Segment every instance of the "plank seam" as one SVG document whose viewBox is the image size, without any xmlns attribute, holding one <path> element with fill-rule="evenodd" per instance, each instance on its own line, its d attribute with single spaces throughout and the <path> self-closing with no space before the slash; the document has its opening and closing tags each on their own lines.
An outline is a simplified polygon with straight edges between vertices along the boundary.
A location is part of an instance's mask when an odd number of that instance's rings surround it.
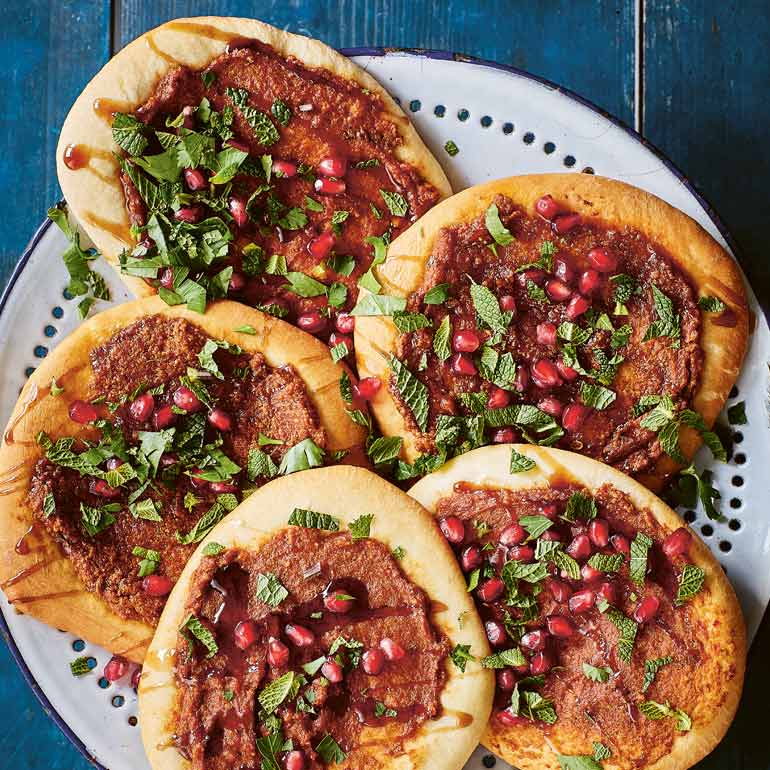
<svg viewBox="0 0 770 770">
<path fill-rule="evenodd" d="M 116 53 L 120 46 L 120 32 L 121 0 L 110 0 L 110 17 L 109 28 L 110 38 L 109 42 L 110 58 Z"/>
<path fill-rule="evenodd" d="M 644 57 L 646 10 L 646 0 L 635 0 L 635 55 L 634 78 L 634 128 L 639 134 L 644 135 L 644 108 L 645 104 L 644 81 L 644 71 L 645 61 Z"/>
</svg>

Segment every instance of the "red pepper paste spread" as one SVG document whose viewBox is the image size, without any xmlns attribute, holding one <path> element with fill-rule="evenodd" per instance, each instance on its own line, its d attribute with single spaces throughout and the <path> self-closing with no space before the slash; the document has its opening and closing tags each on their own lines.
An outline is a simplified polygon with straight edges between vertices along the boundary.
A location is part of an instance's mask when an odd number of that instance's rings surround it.
<svg viewBox="0 0 770 770">
<path fill-rule="evenodd" d="M 200 72 L 180 66 L 167 74 L 134 116 L 117 114 L 113 123 L 114 138 L 126 151 L 121 174 L 130 221 L 138 230 L 139 246 L 122 260 L 124 272 L 145 278 L 166 298 L 205 306 L 205 299 L 227 295 L 282 317 L 327 340 L 331 331 L 352 350 L 352 320 L 345 314 L 335 327 L 335 318 L 355 304 L 359 280 L 374 280 L 367 274 L 376 250 L 382 252 L 386 243 L 438 201 L 439 192 L 412 167 L 395 156 L 403 140 L 381 97 L 326 70 L 309 68 L 293 57 L 284 58 L 259 41 L 240 40 Z"/>
<path fill-rule="evenodd" d="M 703 587 L 703 572 L 687 560 L 691 536 L 684 527 L 667 536 L 649 511 L 636 509 L 626 495 L 607 483 L 592 495 L 577 484 L 568 482 L 519 491 L 483 488 L 461 483 L 436 506 L 441 528 L 455 551 L 467 577 L 494 653 L 484 664 L 497 669 L 497 686 L 492 719 L 498 728 L 535 723 L 547 734 L 558 726 L 560 740 L 571 734 L 579 745 L 596 740 L 632 766 L 649 766 L 668 753 L 675 735 L 692 727 L 690 718 L 704 691 L 714 686 L 699 676 L 706 630 L 686 602 Z"/>
<path fill-rule="evenodd" d="M 177 653 L 178 710 L 175 729 L 175 745 L 197 770 L 270 767 L 315 768 L 348 757 L 353 766 L 367 766 L 365 752 L 401 754 L 404 741 L 427 720 L 440 716 L 448 642 L 431 623 L 428 597 L 403 574 L 387 547 L 373 539 L 352 540 L 349 533 L 293 527 L 279 533 L 256 551 L 229 549 L 204 559 L 193 576 Z M 365 736 L 365 750 L 359 741 L 363 728 L 381 728 Z"/>
<path fill-rule="evenodd" d="M 91 352 L 93 379 L 91 400 L 72 400 L 68 411 L 73 422 L 93 424 L 95 431 L 89 443 L 69 438 L 38 437 L 45 454 L 36 465 L 31 482 L 30 497 L 36 519 L 60 545 L 88 590 L 99 594 L 112 609 L 123 617 L 156 623 L 170 591 L 195 546 L 219 520 L 239 503 L 245 491 L 276 475 L 322 464 L 327 438 L 303 382 L 292 367 L 270 368 L 260 354 L 248 355 L 237 346 L 210 339 L 200 328 L 186 320 L 147 316 L 125 328 Z M 61 378 L 66 390 L 57 398 L 68 398 L 65 375 Z"/>
<path fill-rule="evenodd" d="M 532 216 L 500 195 L 484 216 L 468 223 L 444 228 L 438 235 L 420 288 L 409 297 L 407 310 L 427 317 L 419 329 L 399 335 L 397 356 L 427 389 L 428 417 L 420 426 L 392 380 L 390 387 L 410 428 L 419 434 L 418 447 L 425 453 L 450 450 L 443 435 L 451 417 L 483 416 L 482 431 L 468 430 L 471 446 L 492 442 L 529 441 L 576 450 L 633 474 L 652 469 L 665 450 L 677 458 L 678 444 L 660 442 L 657 432 L 666 423 L 646 420 L 646 414 L 664 396 L 670 422 L 691 405 L 700 381 L 704 355 L 699 344 L 701 320 L 697 294 L 675 259 L 641 233 L 630 228 L 614 228 L 599 220 L 568 213 Z M 557 205 L 547 195 L 538 202 L 538 208 Z"/>
</svg>

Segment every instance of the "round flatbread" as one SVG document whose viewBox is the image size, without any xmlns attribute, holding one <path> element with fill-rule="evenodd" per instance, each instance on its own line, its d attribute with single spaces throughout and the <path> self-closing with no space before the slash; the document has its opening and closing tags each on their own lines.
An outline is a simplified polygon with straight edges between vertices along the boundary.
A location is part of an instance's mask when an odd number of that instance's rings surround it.
<svg viewBox="0 0 770 770">
<path fill-rule="evenodd" d="M 607 466 L 574 453 L 526 445 L 484 447 L 456 458 L 415 485 L 409 493 L 437 517 L 453 543 L 466 571 L 493 562 L 509 593 L 499 599 L 485 577 L 474 593 L 490 639 L 496 640 L 504 609 L 508 628 L 529 612 L 518 646 L 522 667 L 498 671 L 496 702 L 483 744 L 521 770 L 557 770 L 561 767 L 645 768 L 685 770 L 709 753 L 722 738 L 735 714 L 742 688 L 746 650 L 745 626 L 736 596 L 723 571 L 707 547 L 672 510 L 640 484 Z M 471 552 L 483 545 L 485 558 L 476 565 Z M 540 683 L 525 677 L 542 674 Z"/>
<path fill-rule="evenodd" d="M 702 438 L 720 454 L 713 436 L 708 433 L 738 374 L 747 344 L 749 311 L 740 270 L 732 258 L 692 219 L 649 193 L 614 180 L 579 174 L 510 177 L 465 190 L 434 208 L 390 246 L 386 262 L 374 269 L 384 294 L 406 298 L 406 315 L 357 317 L 356 331 L 357 362 L 361 377 L 378 376 L 390 386 L 381 388 L 371 404 L 384 434 L 403 436 L 406 459 L 453 449 L 445 440 L 451 421 L 483 414 L 483 429 L 466 420 L 457 442 L 513 441 L 523 437 L 534 443 L 557 444 L 611 464 L 655 489 L 694 453 Z M 394 307 L 394 302 L 370 302 L 368 312 Z"/>
<path fill-rule="evenodd" d="M 57 152 L 59 181 L 71 210 L 103 255 L 116 267 L 125 250 L 120 274 L 135 293 L 142 297 L 163 288 L 189 298 L 184 280 L 204 283 L 201 276 L 220 275 L 219 286 L 208 285 L 209 298 L 228 295 L 252 305 L 275 306 L 275 312 L 288 312 L 291 321 L 329 306 L 332 316 L 354 305 L 358 284 L 385 240 L 401 231 L 451 190 L 445 175 L 401 109 L 375 79 L 327 45 L 250 19 L 202 17 L 171 21 L 138 37 L 107 63 L 78 97 L 62 128 Z M 313 318 L 302 327 L 326 338 L 334 326 Z M 190 270 L 180 277 L 180 263 Z"/>
<path fill-rule="evenodd" d="M 243 764 L 256 764 L 271 732 L 276 761 L 310 769 L 335 761 L 343 767 L 437 767 L 447 770 L 461 768 L 481 737 L 490 707 L 494 678 L 474 660 L 489 653 L 486 638 L 451 552 L 431 517 L 407 495 L 367 470 L 347 466 L 314 470 L 266 484 L 215 529 L 191 558 L 170 597 L 145 662 L 138 692 L 143 742 L 153 769 L 221 768 L 236 755 Z M 282 680 L 284 693 L 277 726 L 268 719 L 268 683 Z M 302 758 L 284 756 L 287 738 Z M 337 669 L 319 669 L 326 656 Z M 222 689 L 231 692 L 224 706 L 219 703 Z M 214 751 L 204 750 L 215 735 L 218 742 Z M 180 634 L 180 626 L 192 641 L 192 649 Z M 315 714 L 306 715 L 307 703 L 314 704 Z M 260 591 L 271 580 L 272 591 Z M 295 639 L 298 628 L 307 639 Z M 187 759 L 174 746 L 183 747 Z"/>
<path fill-rule="evenodd" d="M 120 305 L 85 322 L 42 361 L 25 386 L 6 429 L 0 454 L 0 531 L 0 585 L 14 608 L 136 661 L 141 661 L 168 592 L 195 546 L 217 520 L 239 503 L 243 490 L 277 475 L 333 461 L 361 462 L 364 432 L 347 417 L 337 384 L 346 367 L 333 363 L 324 344 L 278 319 L 233 302 L 214 303 L 204 316 L 152 297 Z"/>
</svg>

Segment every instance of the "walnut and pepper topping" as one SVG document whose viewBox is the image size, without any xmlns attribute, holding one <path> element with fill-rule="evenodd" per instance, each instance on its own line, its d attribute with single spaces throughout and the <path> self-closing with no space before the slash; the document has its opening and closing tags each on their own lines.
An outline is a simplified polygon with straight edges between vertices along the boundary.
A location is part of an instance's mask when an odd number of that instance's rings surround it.
<svg viewBox="0 0 770 770">
<path fill-rule="evenodd" d="M 384 545 L 368 537 L 373 516 L 362 516 L 342 532 L 338 519 L 319 512 L 298 509 L 289 517 L 289 528 L 279 532 L 255 552 L 209 544 L 210 558 L 205 558 L 195 572 L 180 633 L 176 674 L 179 684 L 176 747 L 197 768 L 227 768 L 235 760 L 247 767 L 266 761 L 270 768 L 284 767 L 299 770 L 355 758 L 362 728 L 387 727 L 387 744 L 381 750 L 395 753 L 423 722 L 440 714 L 440 695 L 445 679 L 446 640 L 431 624 L 428 599 L 403 573 Z"/>
<path fill-rule="evenodd" d="M 565 729 L 591 737 L 609 749 L 633 756 L 649 752 L 652 744 L 662 757 L 677 731 L 689 730 L 700 687 L 708 686 L 697 675 L 703 652 L 688 604 L 704 587 L 705 572 L 687 558 L 693 536 L 683 527 L 667 535 L 649 512 L 637 510 L 626 496 L 607 483 L 593 494 L 567 480 L 546 487 L 517 491 L 486 489 L 462 483 L 436 506 L 440 528 L 454 550 L 473 593 L 494 653 L 481 663 L 497 671 L 494 718 L 501 727 L 536 722 L 546 731 L 557 722 Z M 451 658 L 462 668 L 470 657 L 469 651 L 456 647 Z M 529 470 L 522 461 L 529 459 L 513 451 L 512 472 Z"/>
</svg>

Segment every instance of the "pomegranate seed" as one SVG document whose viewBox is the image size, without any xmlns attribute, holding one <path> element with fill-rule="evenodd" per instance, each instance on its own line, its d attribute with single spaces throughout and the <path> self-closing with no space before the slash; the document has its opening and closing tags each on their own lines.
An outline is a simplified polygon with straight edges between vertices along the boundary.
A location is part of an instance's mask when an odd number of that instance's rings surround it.
<svg viewBox="0 0 770 770">
<path fill-rule="evenodd" d="M 571 595 L 571 590 L 567 584 L 554 578 L 549 578 L 547 582 L 547 586 L 555 600 L 560 603 L 568 601 Z"/>
<path fill-rule="evenodd" d="M 548 322 L 544 322 L 537 325 L 536 330 L 536 337 L 538 344 L 545 346 L 552 347 L 556 345 L 556 340 L 557 330 L 555 324 Z"/>
<path fill-rule="evenodd" d="M 450 359 L 450 364 L 452 369 L 455 373 L 470 376 L 476 375 L 477 371 L 476 367 L 472 360 L 463 354 L 461 353 L 457 353 Z"/>
<path fill-rule="evenodd" d="M 228 146 L 243 152 L 249 153 L 250 149 L 248 144 L 246 142 L 232 138 L 229 138 L 225 144 Z"/>
<path fill-rule="evenodd" d="M 232 428 L 232 419 L 230 415 L 222 409 L 215 408 L 208 414 L 208 420 L 210 424 L 220 431 L 230 431 Z"/>
<path fill-rule="evenodd" d="M 577 534 L 567 548 L 567 553 L 575 559 L 581 561 L 589 558 L 591 554 L 591 545 L 588 536 L 584 534 Z"/>
<path fill-rule="evenodd" d="M 499 722 L 506 727 L 513 727 L 524 724 L 527 720 L 514 714 L 510 709 L 504 709 L 497 712 L 496 716 Z"/>
<path fill-rule="evenodd" d="M 556 278 L 547 281 L 545 289 L 547 294 L 554 302 L 562 302 L 568 299 L 572 294 L 572 289 L 564 282 Z"/>
<path fill-rule="evenodd" d="M 131 676 L 131 680 L 130 680 L 132 688 L 137 689 L 141 678 L 142 671 L 142 667 L 138 666 L 133 672 Z"/>
<path fill-rule="evenodd" d="M 610 541 L 615 551 L 625 554 L 630 554 L 630 544 L 628 539 L 624 536 L 619 534 L 611 535 Z"/>
<path fill-rule="evenodd" d="M 324 604 L 327 610 L 337 614 L 350 612 L 354 605 L 355 599 L 349 598 L 343 593 L 331 591 L 324 597 Z"/>
<path fill-rule="evenodd" d="M 600 518 L 596 518 L 591 521 L 588 528 L 588 534 L 591 541 L 595 546 L 602 548 L 607 546 L 609 542 L 610 527 L 607 521 Z"/>
<path fill-rule="evenodd" d="M 365 401 L 369 401 L 373 399 L 381 387 L 381 379 L 375 376 L 362 379 L 354 388 L 354 392 L 357 397 Z"/>
<path fill-rule="evenodd" d="M 323 260 L 329 255 L 333 248 L 335 243 L 333 232 L 327 231 L 309 241 L 307 247 L 308 252 L 315 258 L 319 260 Z"/>
<path fill-rule="evenodd" d="M 329 156 L 322 159 L 319 163 L 317 168 L 319 173 L 327 177 L 340 177 L 344 176 L 347 170 L 347 160 L 344 158 L 336 156 Z"/>
<path fill-rule="evenodd" d="M 169 290 L 173 289 L 174 281 L 174 271 L 172 267 L 166 267 L 161 271 L 160 278 L 160 285 Z"/>
<path fill-rule="evenodd" d="M 490 644 L 495 647 L 499 647 L 505 645 L 507 641 L 507 633 L 503 624 L 494 620 L 485 621 L 485 631 Z"/>
<path fill-rule="evenodd" d="M 549 388 L 556 387 L 562 384 L 562 381 L 556 366 L 550 359 L 541 359 L 532 366 L 532 377 L 536 385 L 542 388 Z"/>
<path fill-rule="evenodd" d="M 297 326 L 307 332 L 312 333 L 317 333 L 324 329 L 326 325 L 326 320 L 322 317 L 318 311 L 311 311 L 300 315 L 297 319 Z"/>
<path fill-rule="evenodd" d="M 605 248 L 597 247 L 590 250 L 587 255 L 588 260 L 596 270 L 602 273 L 611 273 L 616 271 L 618 262 L 616 256 L 610 253 Z"/>
<path fill-rule="evenodd" d="M 194 114 L 197 108 L 191 105 L 188 105 L 183 108 L 182 112 L 183 118 L 183 126 L 190 130 L 194 129 L 195 125 Z"/>
<path fill-rule="evenodd" d="M 163 429 L 171 426 L 177 421 L 178 415 L 173 412 L 171 405 L 164 405 L 156 411 L 153 417 L 153 422 L 156 429 Z"/>
<path fill-rule="evenodd" d="M 566 365 L 563 361 L 560 360 L 555 363 L 560 374 L 564 380 L 570 382 L 575 380 L 578 376 L 578 372 L 574 369 Z"/>
<path fill-rule="evenodd" d="M 291 642 L 298 647 L 304 647 L 312 645 L 315 640 L 315 636 L 312 631 L 303 626 L 292 624 L 287 624 L 284 628 L 284 632 Z"/>
<path fill-rule="evenodd" d="M 478 545 L 473 544 L 464 549 L 461 555 L 461 566 L 464 572 L 470 572 L 479 567 L 483 560 L 481 549 Z"/>
<path fill-rule="evenodd" d="M 553 530 L 548 530 L 539 537 L 543 540 L 556 542 L 560 542 L 562 538 L 560 534 Z"/>
<path fill-rule="evenodd" d="M 515 523 L 504 528 L 500 533 L 497 541 L 504 546 L 511 546 L 520 544 L 527 538 L 527 531 L 520 525 Z"/>
<path fill-rule="evenodd" d="M 507 692 L 513 690 L 516 683 L 515 675 L 511 669 L 507 668 L 508 669 L 502 669 L 498 671 L 496 676 L 498 688 Z"/>
<path fill-rule="evenodd" d="M 322 194 L 335 195 L 344 193 L 346 189 L 346 184 L 343 180 L 339 180 L 328 178 L 319 178 L 315 180 L 314 187 L 315 191 Z"/>
<path fill-rule="evenodd" d="M 566 616 L 560 615 L 551 615 L 546 618 L 546 625 L 549 632 L 552 636 L 559 638 L 567 638 L 573 635 L 575 628 L 572 622 Z"/>
<path fill-rule="evenodd" d="M 104 667 L 103 675 L 106 680 L 110 682 L 115 682 L 122 678 L 128 671 L 129 665 L 127 661 L 121 657 L 113 656 Z"/>
<path fill-rule="evenodd" d="M 199 410 L 202 405 L 201 401 L 193 391 L 185 386 L 180 386 L 173 394 L 173 399 L 174 403 L 177 407 L 186 411 L 187 412 L 194 412 Z"/>
<path fill-rule="evenodd" d="M 577 294 L 572 297 L 567 306 L 565 313 L 568 319 L 573 321 L 582 315 L 591 307 L 591 302 L 581 295 Z"/>
<path fill-rule="evenodd" d="M 513 429 L 509 428 L 497 429 L 492 435 L 491 439 L 493 443 L 499 444 L 506 443 L 515 443 L 516 439 L 516 435 Z"/>
<path fill-rule="evenodd" d="M 178 209 L 175 213 L 175 219 L 181 222 L 194 224 L 201 220 L 203 216 L 203 208 L 200 206 L 186 206 Z"/>
<path fill-rule="evenodd" d="M 305 756 L 303 752 L 299 750 L 293 750 L 288 752 L 285 758 L 284 763 L 285 770 L 304 770 L 305 764 Z"/>
<path fill-rule="evenodd" d="M 480 344 L 480 339 L 478 334 L 475 330 L 469 329 L 463 329 L 454 333 L 453 338 L 453 349 L 457 352 L 473 352 L 477 350 Z"/>
<path fill-rule="evenodd" d="M 504 295 L 499 298 L 500 307 L 502 311 L 507 312 L 516 312 L 516 303 L 515 298 L 511 295 Z"/>
<path fill-rule="evenodd" d="M 523 287 L 527 287 L 529 280 L 541 287 L 545 282 L 547 278 L 547 274 L 542 269 L 529 269 L 519 274 L 519 279 L 520 283 Z"/>
<path fill-rule="evenodd" d="M 504 593 L 505 586 L 502 580 L 496 577 L 485 580 L 477 590 L 477 594 L 481 601 L 488 603 L 494 602 L 497 599 Z"/>
<path fill-rule="evenodd" d="M 461 543 L 465 536 L 465 527 L 463 521 L 457 517 L 453 516 L 450 516 L 440 519 L 439 524 L 441 530 L 447 540 L 452 543 L 457 544 Z"/>
<path fill-rule="evenodd" d="M 564 410 L 562 417 L 562 427 L 569 432 L 575 432 L 581 427 L 587 418 L 590 412 L 590 408 L 582 404 L 574 403 L 570 403 Z"/>
<path fill-rule="evenodd" d="M 553 417 L 556 418 L 560 417 L 564 409 L 564 407 L 561 401 L 554 397 L 550 396 L 540 400 L 537 405 L 540 410 Z"/>
<path fill-rule="evenodd" d="M 586 562 L 581 568 L 581 577 L 583 581 L 587 582 L 591 582 L 599 579 L 603 577 L 603 573 L 592 566 Z"/>
<path fill-rule="evenodd" d="M 582 273 L 578 282 L 578 288 L 581 294 L 589 295 L 595 292 L 599 287 L 601 283 L 601 277 L 597 271 L 590 269 Z"/>
<path fill-rule="evenodd" d="M 537 629 L 523 635 L 521 639 L 521 646 L 528 650 L 535 652 L 543 650 L 546 645 L 548 635 L 546 631 L 542 629 Z"/>
<path fill-rule="evenodd" d="M 665 555 L 671 558 L 684 554 L 688 551 L 692 538 L 690 532 L 682 526 L 670 534 L 665 538 L 662 544 L 662 549 Z"/>
<path fill-rule="evenodd" d="M 379 645 L 385 656 L 390 662 L 399 661 L 405 657 L 406 653 L 403 647 L 392 639 L 387 637 L 380 640 Z"/>
<path fill-rule="evenodd" d="M 257 639 L 257 632 L 256 625 L 250 620 L 246 620 L 238 623 L 234 630 L 234 642 L 237 647 L 242 650 L 248 649 Z"/>
<path fill-rule="evenodd" d="M 537 652 L 532 658 L 530 662 L 530 672 L 535 676 L 547 673 L 551 668 L 553 664 L 550 656 L 547 652 L 541 651 L 543 652 Z"/>
<path fill-rule="evenodd" d="M 100 479 L 92 479 L 89 485 L 89 491 L 93 494 L 104 497 L 113 498 L 121 495 L 119 488 L 114 488 L 109 485 L 107 481 Z"/>
<path fill-rule="evenodd" d="M 362 655 L 362 663 L 365 673 L 374 676 L 379 675 L 383 670 L 385 662 L 385 657 L 383 652 L 378 648 L 371 648 Z"/>
<path fill-rule="evenodd" d="M 173 583 L 169 578 L 164 576 L 154 574 L 145 577 L 142 582 L 142 590 L 150 596 L 159 597 L 166 596 L 173 589 Z"/>
<path fill-rule="evenodd" d="M 184 179 L 188 187 L 192 191 L 196 191 L 204 189 L 207 185 L 206 179 L 200 169 L 188 169 L 183 170 Z"/>
<path fill-rule="evenodd" d="M 209 483 L 206 479 L 201 478 L 200 476 L 204 471 L 199 468 L 194 468 L 190 474 L 190 482 L 193 487 L 197 489 L 201 489 L 207 487 Z"/>
<path fill-rule="evenodd" d="M 541 514 L 552 520 L 555 520 L 558 514 L 558 509 L 555 503 L 548 503 L 541 505 L 540 510 Z"/>
<path fill-rule="evenodd" d="M 241 198 L 234 196 L 228 200 L 228 208 L 236 224 L 240 228 L 244 228 L 248 223 L 249 219 L 246 207 L 246 202 Z"/>
<path fill-rule="evenodd" d="M 554 275 L 562 281 L 567 284 L 571 283 L 574 278 L 574 271 L 570 264 L 562 258 L 557 257 L 554 261 Z"/>
<path fill-rule="evenodd" d="M 328 680 L 333 683 L 338 683 L 342 681 L 343 677 L 343 670 L 339 663 L 333 660 L 328 660 L 321 666 L 321 674 Z"/>
<path fill-rule="evenodd" d="M 563 214 L 555 217 L 553 224 L 554 228 L 558 234 L 565 234 L 569 232 L 579 225 L 582 221 L 581 215 L 574 213 L 569 214 Z"/>
<path fill-rule="evenodd" d="M 69 416 L 71 420 L 81 424 L 88 424 L 98 419 L 98 413 L 95 407 L 91 404 L 82 400 L 74 400 L 69 407 Z"/>
<path fill-rule="evenodd" d="M 492 409 L 505 408 L 510 402 L 510 393 L 507 391 L 497 387 L 493 387 L 489 395 L 487 402 L 487 408 Z"/>
<path fill-rule="evenodd" d="M 508 554 L 511 560 L 523 562 L 531 562 L 534 558 L 534 550 L 532 547 L 523 545 L 511 547 Z"/>
<path fill-rule="evenodd" d="M 329 347 L 332 348 L 340 344 L 345 344 L 349 352 L 353 350 L 354 346 L 353 338 L 351 336 L 340 334 L 336 332 L 332 332 L 329 339 Z"/>
<path fill-rule="evenodd" d="M 239 488 L 237 484 L 221 481 L 217 481 L 209 483 L 210 491 L 216 494 L 226 494 L 228 493 L 233 494 L 238 492 Z"/>
<path fill-rule="evenodd" d="M 290 655 L 289 647 L 275 637 L 270 637 L 268 641 L 268 647 L 267 658 L 268 662 L 272 667 L 279 668 L 286 666 L 288 663 Z"/>
<path fill-rule="evenodd" d="M 108 470 L 114 470 L 118 468 L 123 462 L 122 460 L 116 457 L 113 457 L 107 460 L 106 466 Z"/>
<path fill-rule="evenodd" d="M 519 365 L 516 370 L 516 374 L 514 380 L 514 387 L 520 393 L 525 391 L 529 383 L 530 378 L 528 368 L 524 365 Z"/>
<path fill-rule="evenodd" d="M 546 219 L 551 220 L 558 214 L 559 208 L 558 204 L 554 200 L 551 195 L 545 195 L 538 199 L 535 204 L 535 211 L 541 216 Z"/>
<path fill-rule="evenodd" d="M 352 334 L 355 327 L 355 317 L 347 313 L 339 313 L 335 319 L 335 326 L 338 331 L 343 334 Z"/>
<path fill-rule="evenodd" d="M 232 273 L 229 284 L 229 291 L 234 292 L 239 292 L 243 290 L 247 283 L 246 276 L 242 273 L 237 271 Z"/>
<path fill-rule="evenodd" d="M 578 614 L 586 612 L 593 607 L 595 598 L 593 590 L 585 589 L 572 594 L 570 598 L 568 604 L 570 612 L 574 614 Z"/>
<path fill-rule="evenodd" d="M 641 624 L 648 622 L 654 618 L 658 611 L 660 603 L 659 599 L 656 597 L 651 595 L 643 598 L 637 605 L 634 611 L 633 616 L 636 621 Z"/>
<path fill-rule="evenodd" d="M 488 558 L 489 563 L 496 569 L 500 571 L 508 559 L 508 551 L 505 547 L 497 546 Z"/>
<path fill-rule="evenodd" d="M 274 173 L 280 177 L 286 178 L 290 178 L 295 176 L 297 172 L 297 166 L 295 163 L 288 161 L 278 159 L 280 160 L 274 160 L 272 164 L 272 169 Z"/>
<path fill-rule="evenodd" d="M 602 582 L 596 589 L 596 600 L 602 599 L 610 604 L 615 604 L 618 598 L 616 586 L 610 582 Z"/>
</svg>

